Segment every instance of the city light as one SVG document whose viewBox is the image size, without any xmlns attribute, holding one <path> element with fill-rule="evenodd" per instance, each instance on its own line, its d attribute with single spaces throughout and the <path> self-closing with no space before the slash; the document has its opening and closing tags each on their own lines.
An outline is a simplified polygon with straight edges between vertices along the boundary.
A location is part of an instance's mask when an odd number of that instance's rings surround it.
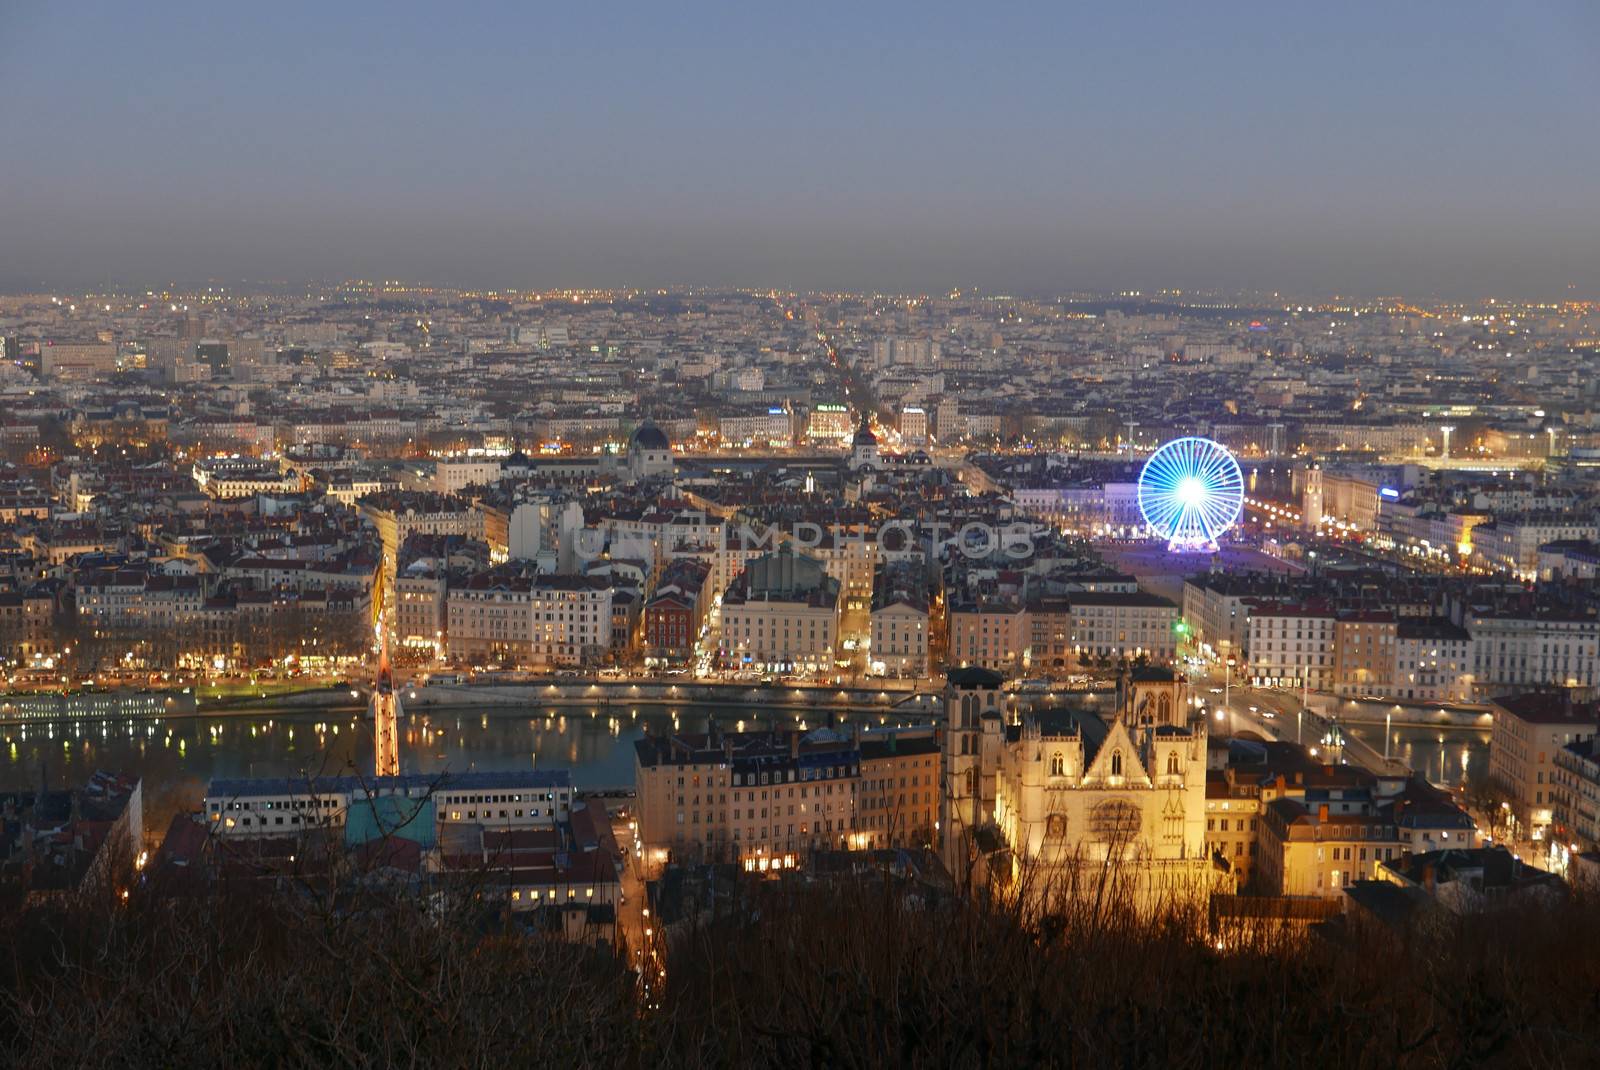
<svg viewBox="0 0 1600 1070">
<path fill-rule="evenodd" d="M 576 1015 L 598 1060 L 642 1041 L 653 1061 L 962 1062 L 970 1049 L 1065 1063 L 1185 1061 L 1463 1064 L 1492 1049 L 1534 1064 L 1579 1064 L 1600 1033 L 1580 986 L 1558 984 L 1600 885 L 1600 342 L 1599 248 L 1582 248 L 1589 170 L 1533 145 L 1539 122 L 1501 123 L 1473 165 L 1406 174 L 1420 108 L 1400 95 L 1417 77 L 1519 62 L 1480 22 L 1385 12 L 1385 32 L 1339 36 L 1338 68 L 1373 92 L 1295 118 L 1338 167 L 1263 168 L 1283 108 L 1236 72 L 1239 57 L 1327 51 L 1322 12 L 1228 21 L 1224 50 L 1164 64 L 1155 19 L 1093 40 L 1184 109 L 1182 149 L 1108 92 L 1089 125 L 1052 122 L 1073 64 L 1022 64 L 1030 93 L 947 77 L 949 65 L 1005 73 L 1019 51 L 918 19 L 918 49 L 869 48 L 861 76 L 772 107 L 739 80 L 749 43 L 695 31 L 647 35 L 654 64 L 619 63 L 639 19 L 573 30 L 562 11 L 501 11 L 460 50 L 462 15 L 410 24 L 375 5 L 317 87 L 312 141 L 296 146 L 299 98 L 210 70 L 260 31 L 207 40 L 227 6 L 130 36 L 113 11 L 20 44 L 7 206 L 21 220 L 53 182 L 95 210 L 6 231 L 10 279 L 261 276 L 275 283 L 0 293 L 0 750 L 7 771 L 0 889 L 55 928 L 103 904 L 137 940 L 55 942 L 7 961 L 19 993 L 53 992 L 47 1029 L 13 1030 L 25 1064 L 78 1066 L 118 1043 L 131 1063 L 161 1062 L 152 1038 L 195 1036 L 211 1063 L 246 1062 L 211 1038 L 262 990 L 297 1000 L 248 1035 L 346 1060 L 516 1062 L 519 1016 Z M 126 73 L 61 45 L 91 29 L 161 78 L 164 111 L 243 116 L 224 153 L 181 123 L 113 139 L 112 167 L 49 151 L 52 131 L 100 145 Z M 1240 1000 L 1210 984 L 1166 991 L 1223 960 L 1315 1005 L 1272 1008 L 1284 1030 L 1134 1030 L 1131 1059 L 1118 1006 L 1195 1007 L 1195 1022 L 1224 1022 Z M 1053 269 L 1007 236 L 1062 175 L 1026 164 L 1064 132 L 1074 203 L 1110 205 Z M 456 182 L 459 173 L 518 176 L 527 94 L 484 93 L 455 56 L 535 85 L 573 121 L 531 182 Z M 455 270 L 558 270 L 572 241 L 535 242 L 543 216 L 578 234 L 583 272 L 623 279 L 683 271 L 686 285 L 485 289 L 448 282 Z M 1478 115 L 1565 116 L 1581 93 L 1540 109 L 1540 86 L 1587 84 L 1558 47 L 1535 77 L 1476 79 L 1459 103 Z M 121 221 L 113 186 L 193 159 L 197 189 L 251 168 L 247 219 L 152 182 L 147 214 Z M 472 982 L 430 988 L 436 1018 L 484 1028 L 418 1031 L 390 967 L 421 950 Z M 276 193 L 257 141 L 291 162 L 343 145 L 363 179 Z M 682 116 L 698 138 L 648 136 L 561 87 L 594 71 L 599 92 Z M 362 50 L 407 35 L 470 123 L 402 107 L 418 66 Z M 369 216 L 441 127 L 456 159 L 376 232 Z M 1563 180 L 1503 186 L 1514 227 L 1459 186 L 1525 156 Z M 1366 219 L 1408 218 L 1376 258 L 1349 212 L 1295 212 L 1363 179 Z M 859 969 L 887 935 L 914 953 L 925 998 L 896 1004 L 894 971 Z M 1407 50 L 1401 80 L 1355 64 L 1371 39 L 1413 41 L 1421 25 L 1452 47 Z M 165 999 L 197 932 L 206 934 L 206 999 Z M 1150 197 L 1211 179 L 1220 159 L 1248 178 L 1245 197 Z M 670 177 L 664 197 L 616 197 L 618 159 Z M 396 256 L 439 283 L 321 277 Z M 1266 275 L 1374 292 L 1415 285 L 1415 299 L 1272 290 Z M 241 925 L 218 925 L 209 894 L 249 879 Z M 560 41 L 553 65 L 491 62 L 528 39 Z M 1086 984 L 1032 985 L 1063 954 L 1087 956 Z M 1327 1018 L 1326 979 L 1360 1028 L 1295 1036 Z M 1448 298 L 1505 277 L 1543 300 Z M 337 261 L 320 261 L 304 220 L 336 220 Z M 307 1003 L 342 969 L 371 998 Z M 793 83 L 794 48 L 760 52 L 773 84 Z M 1050 44 L 1053 10 L 999 29 Z M 1428 211 L 1383 202 L 1420 184 L 1441 189 Z M 1138 278 L 1177 273 L 1185 288 L 1129 288 Z M 861 28 L 841 24 L 828 41 L 848 53 Z M 1292 215 L 1295 239 L 1255 256 Z"/>
</svg>

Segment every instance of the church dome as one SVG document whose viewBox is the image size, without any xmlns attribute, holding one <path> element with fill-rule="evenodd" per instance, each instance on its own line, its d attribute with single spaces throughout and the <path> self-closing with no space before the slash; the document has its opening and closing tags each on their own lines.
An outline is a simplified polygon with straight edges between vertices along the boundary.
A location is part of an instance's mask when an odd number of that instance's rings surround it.
<svg viewBox="0 0 1600 1070">
<path fill-rule="evenodd" d="M 858 447 L 863 446 L 876 446 L 878 442 L 877 438 L 869 428 L 864 420 L 861 426 L 854 435 L 853 441 L 853 445 Z"/>
<path fill-rule="evenodd" d="M 629 450 L 669 450 L 670 446 L 667 437 L 663 431 L 651 422 L 647 421 L 636 428 L 629 440 Z"/>
</svg>

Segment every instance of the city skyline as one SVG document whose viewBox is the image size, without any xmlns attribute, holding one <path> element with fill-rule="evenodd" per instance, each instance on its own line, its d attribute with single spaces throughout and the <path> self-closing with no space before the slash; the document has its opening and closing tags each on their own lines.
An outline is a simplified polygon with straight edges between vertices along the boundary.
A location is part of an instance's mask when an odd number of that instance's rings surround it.
<svg viewBox="0 0 1600 1070">
<path fill-rule="evenodd" d="M 1166 288 L 1527 298 L 1593 297 L 1600 289 L 1600 242 L 1586 201 L 1600 151 L 1581 136 L 1596 90 L 1597 15 L 1576 4 L 1557 4 L 1531 19 L 1490 6 L 1359 7 L 1335 24 L 1316 13 L 1238 8 L 1226 19 L 1165 4 L 1136 12 L 943 13 L 904 8 L 791 20 L 749 12 L 546 14 L 510 8 L 439 20 L 408 10 L 350 8 L 303 17 L 194 9 L 154 21 L 111 7 L 12 10 L 0 39 L 0 133 L 13 161 L 0 188 L 0 289 L 10 292 L 249 279 L 412 278 L 445 287 L 771 286 L 784 289 L 938 292 L 967 287 L 1026 294 Z"/>
<path fill-rule="evenodd" d="M 897 1065 L 1600 1066 L 1587 951 L 1600 937 L 1600 234 L 1591 177 L 1600 173 L 1600 6 L 1414 3 L 786 7 L 357 3 L 135 6 L 0 4 L 0 993 L 0 1030 L 17 1065 Z"/>
</svg>

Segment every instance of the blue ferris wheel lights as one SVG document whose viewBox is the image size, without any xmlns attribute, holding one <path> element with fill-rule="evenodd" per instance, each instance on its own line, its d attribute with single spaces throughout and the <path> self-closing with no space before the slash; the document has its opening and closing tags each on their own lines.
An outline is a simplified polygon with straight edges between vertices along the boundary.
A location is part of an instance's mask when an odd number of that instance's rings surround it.
<svg viewBox="0 0 1600 1070">
<path fill-rule="evenodd" d="M 1140 474 L 1137 488 L 1140 511 L 1151 530 L 1168 541 L 1169 550 L 1216 551 L 1218 537 L 1236 522 L 1242 509 L 1244 492 L 1242 470 L 1229 450 L 1213 440 L 1199 437 L 1185 437 L 1165 443 L 1147 460 Z"/>
</svg>

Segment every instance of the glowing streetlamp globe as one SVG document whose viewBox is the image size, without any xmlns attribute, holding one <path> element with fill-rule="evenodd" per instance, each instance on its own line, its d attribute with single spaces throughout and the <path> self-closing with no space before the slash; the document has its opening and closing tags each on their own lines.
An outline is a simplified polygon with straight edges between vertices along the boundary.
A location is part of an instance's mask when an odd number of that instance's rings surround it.
<svg viewBox="0 0 1600 1070">
<path fill-rule="evenodd" d="M 1240 466 L 1229 450 L 1213 440 L 1187 436 L 1164 444 L 1147 460 L 1139 476 L 1137 491 L 1140 510 L 1151 531 L 1168 540 L 1168 550 L 1216 552 L 1217 538 L 1237 521 L 1243 506 L 1244 483 Z"/>
</svg>

